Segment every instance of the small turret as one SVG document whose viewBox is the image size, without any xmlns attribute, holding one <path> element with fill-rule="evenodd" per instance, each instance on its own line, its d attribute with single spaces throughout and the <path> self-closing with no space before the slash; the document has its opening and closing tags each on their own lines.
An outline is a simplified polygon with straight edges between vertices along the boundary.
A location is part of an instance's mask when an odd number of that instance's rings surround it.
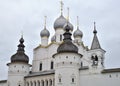
<svg viewBox="0 0 120 86">
<path fill-rule="evenodd" d="M 76 42 L 82 42 L 83 33 L 79 28 L 79 24 L 78 15 L 77 17 L 77 29 L 73 34 L 75 41 Z"/>
<path fill-rule="evenodd" d="M 43 46 L 47 46 L 48 44 L 48 39 L 50 35 L 49 31 L 46 29 L 46 17 L 45 15 L 45 20 L 44 29 L 42 30 L 40 34 L 41 38 L 41 45 Z"/>
<path fill-rule="evenodd" d="M 16 62 L 23 62 L 28 63 L 29 62 L 29 58 L 24 52 L 24 47 L 25 47 L 23 43 L 24 43 L 24 40 L 22 36 L 20 40 L 19 39 L 20 45 L 19 43 L 17 53 L 12 56 L 11 57 L 11 63 Z"/>
<path fill-rule="evenodd" d="M 25 86 L 24 77 L 24 76 L 28 75 L 28 74 L 30 70 L 31 65 L 27 63 L 29 63 L 29 58 L 25 53 L 24 47 L 25 47 L 23 43 L 24 43 L 23 35 L 19 41 L 20 43 L 18 46 L 18 48 L 17 53 L 11 56 L 11 62 L 7 64 L 8 68 L 8 77 L 7 86 Z"/>
<path fill-rule="evenodd" d="M 91 62 L 90 67 L 94 68 L 103 69 L 104 67 L 104 61 L 105 49 L 104 51 L 101 47 L 97 36 L 96 24 L 94 21 L 94 29 L 93 33 L 94 35 L 91 47 L 90 51 L 89 49 L 89 53 L 90 57 L 89 55 Z"/>
</svg>

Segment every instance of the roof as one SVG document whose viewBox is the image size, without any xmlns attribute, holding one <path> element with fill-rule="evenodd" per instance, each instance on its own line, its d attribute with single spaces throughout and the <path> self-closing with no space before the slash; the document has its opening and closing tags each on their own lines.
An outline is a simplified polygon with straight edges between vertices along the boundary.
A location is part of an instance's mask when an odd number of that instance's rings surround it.
<svg viewBox="0 0 120 86">
<path fill-rule="evenodd" d="M 105 69 L 100 73 L 113 73 L 120 72 L 120 68 L 116 68 L 112 69 Z"/>
<path fill-rule="evenodd" d="M 88 66 L 84 66 L 79 69 L 80 70 L 86 70 L 90 68 Z"/>
<path fill-rule="evenodd" d="M 41 76 L 50 75 L 55 73 L 55 70 L 51 70 L 47 71 L 43 71 L 37 72 L 32 72 L 26 76 L 25 77 L 25 78 L 32 77 Z"/>
<path fill-rule="evenodd" d="M 0 80 L 0 83 L 6 83 L 8 81 L 6 80 Z"/>
</svg>

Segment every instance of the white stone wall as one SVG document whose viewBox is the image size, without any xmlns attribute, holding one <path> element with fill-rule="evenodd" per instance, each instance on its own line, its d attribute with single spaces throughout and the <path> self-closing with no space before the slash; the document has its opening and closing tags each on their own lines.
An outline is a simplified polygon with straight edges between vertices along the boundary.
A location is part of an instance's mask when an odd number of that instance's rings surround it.
<svg viewBox="0 0 120 86">
<path fill-rule="evenodd" d="M 98 73 L 93 73 L 89 72 L 89 73 L 84 74 L 86 73 L 80 74 L 80 86 L 120 86 L 120 72 L 118 73 L 108 73 L 104 74 Z M 83 72 L 85 72 L 84 70 Z"/>
</svg>

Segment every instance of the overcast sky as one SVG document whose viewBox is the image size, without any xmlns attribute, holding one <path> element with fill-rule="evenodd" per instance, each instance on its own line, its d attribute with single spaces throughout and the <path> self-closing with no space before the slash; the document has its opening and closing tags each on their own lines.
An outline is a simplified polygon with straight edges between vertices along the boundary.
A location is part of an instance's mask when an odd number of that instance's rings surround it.
<svg viewBox="0 0 120 86">
<path fill-rule="evenodd" d="M 0 0 L 0 51 L 0 80 L 5 79 L 7 79 L 7 68 L 6 64 L 10 62 L 10 59 L 11 55 L 15 54 L 17 49 L 17 45 L 19 44 L 19 40 L 21 36 L 21 31 L 23 31 L 25 42 L 25 46 L 26 53 L 30 58 L 30 63 L 32 63 L 33 53 L 33 49 L 39 45 L 40 43 L 40 31 L 43 29 L 44 25 L 44 17 L 46 14 L 47 18 L 47 27 L 51 34 L 51 37 L 54 33 L 54 29 L 53 26 L 55 19 L 59 17 L 60 15 L 60 5 L 59 0 Z M 116 68 L 120 67 L 120 16 L 120 0 L 63 0 L 64 4 L 64 13 L 63 11 L 65 18 L 67 15 L 67 7 L 71 8 L 70 9 L 70 21 L 74 26 L 74 30 L 76 30 L 76 16 L 80 16 L 79 17 L 80 28 L 84 34 L 83 38 L 84 44 L 90 48 L 93 37 L 93 22 L 96 21 L 96 25 L 98 33 L 98 37 L 101 45 L 103 49 L 107 51 L 106 53 L 105 60 L 105 67 L 108 68 Z"/>
</svg>

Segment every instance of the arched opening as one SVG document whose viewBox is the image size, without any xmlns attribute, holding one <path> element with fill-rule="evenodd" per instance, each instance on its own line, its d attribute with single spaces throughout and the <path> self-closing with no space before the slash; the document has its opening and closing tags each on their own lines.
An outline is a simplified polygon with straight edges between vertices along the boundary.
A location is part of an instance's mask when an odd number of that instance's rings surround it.
<svg viewBox="0 0 120 86">
<path fill-rule="evenodd" d="M 29 86 L 29 82 L 26 82 L 26 86 Z"/>
<path fill-rule="evenodd" d="M 92 66 L 97 66 L 98 64 L 98 57 L 99 56 L 95 55 L 91 57 L 92 62 L 93 60 Z"/>
<path fill-rule="evenodd" d="M 49 86 L 52 86 L 52 80 L 50 78 L 49 82 Z"/>
<path fill-rule="evenodd" d="M 42 79 L 41 83 L 41 86 L 44 86 L 44 81 Z"/>
<path fill-rule="evenodd" d="M 34 80 L 34 86 L 36 86 L 36 82 Z"/>
<path fill-rule="evenodd" d="M 40 86 L 40 81 L 38 81 L 38 86 Z"/>
</svg>

